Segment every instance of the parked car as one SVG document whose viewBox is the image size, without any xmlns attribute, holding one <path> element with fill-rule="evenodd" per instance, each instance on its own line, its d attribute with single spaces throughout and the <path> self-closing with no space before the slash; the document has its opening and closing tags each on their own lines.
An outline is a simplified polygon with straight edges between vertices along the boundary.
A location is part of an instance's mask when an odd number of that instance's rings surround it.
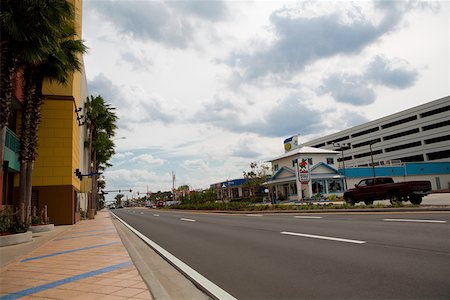
<svg viewBox="0 0 450 300">
<path fill-rule="evenodd" d="M 165 202 L 161 200 L 160 200 L 156 202 L 156 207 L 164 207 L 165 206 Z"/>
<path fill-rule="evenodd" d="M 367 205 L 373 204 L 374 200 L 380 200 L 389 199 L 392 204 L 397 204 L 408 200 L 413 204 L 420 204 L 422 201 L 422 197 L 430 194 L 432 190 L 430 181 L 410 181 L 395 183 L 393 179 L 389 177 L 374 177 L 361 180 L 355 187 L 344 192 L 344 198 L 347 203 L 353 205 L 362 201 Z"/>
</svg>

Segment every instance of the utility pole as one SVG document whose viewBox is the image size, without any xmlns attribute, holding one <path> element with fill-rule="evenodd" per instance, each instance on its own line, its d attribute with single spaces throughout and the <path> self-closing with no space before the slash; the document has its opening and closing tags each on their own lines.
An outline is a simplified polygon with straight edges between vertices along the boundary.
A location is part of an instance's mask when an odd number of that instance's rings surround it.
<svg viewBox="0 0 450 300">
<path fill-rule="evenodd" d="M 345 163 L 344 150 L 346 150 L 350 149 L 351 144 L 349 143 L 333 143 L 333 147 L 338 147 L 338 149 L 336 149 L 341 151 L 341 158 L 343 167 L 343 171 L 345 186 L 345 191 L 347 188 L 347 181 L 346 174 Z"/>
<path fill-rule="evenodd" d="M 173 201 L 177 200 L 175 198 L 176 195 L 175 194 L 175 182 L 176 176 L 174 172 L 172 170 L 172 185 Z"/>
<path fill-rule="evenodd" d="M 373 155 L 372 149 L 372 145 L 378 142 L 379 141 L 373 140 L 371 141 L 370 141 L 369 145 L 371 158 L 372 166 L 373 175 L 374 179 L 376 177 L 374 164 Z"/>
</svg>

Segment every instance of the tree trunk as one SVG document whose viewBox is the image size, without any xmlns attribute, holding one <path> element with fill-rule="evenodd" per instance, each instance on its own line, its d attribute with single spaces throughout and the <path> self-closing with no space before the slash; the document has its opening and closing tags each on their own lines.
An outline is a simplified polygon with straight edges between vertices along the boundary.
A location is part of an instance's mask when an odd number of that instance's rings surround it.
<svg viewBox="0 0 450 300">
<path fill-rule="evenodd" d="M 26 205 L 27 201 L 26 199 L 27 189 L 26 190 L 27 184 L 26 186 L 27 180 L 27 161 L 25 160 L 21 160 L 20 172 L 19 185 L 19 204 L 22 204 Z"/>
<path fill-rule="evenodd" d="M 26 205 L 28 210 L 28 214 L 27 215 L 29 220 L 29 214 L 31 207 L 32 186 L 32 175 L 33 171 L 34 163 L 33 161 L 27 161 L 26 170 Z"/>
<path fill-rule="evenodd" d="M 4 151 L 6 139 L 6 126 L 1 126 L 0 131 L 0 172 L 4 172 L 3 171 Z"/>
</svg>

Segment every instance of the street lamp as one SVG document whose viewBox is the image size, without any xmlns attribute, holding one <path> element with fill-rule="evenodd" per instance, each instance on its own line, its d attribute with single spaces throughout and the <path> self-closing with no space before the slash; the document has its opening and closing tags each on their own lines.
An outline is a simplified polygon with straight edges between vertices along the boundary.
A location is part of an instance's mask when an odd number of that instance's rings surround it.
<svg viewBox="0 0 450 300">
<path fill-rule="evenodd" d="M 346 150 L 350 149 L 351 144 L 349 143 L 333 143 L 333 147 L 339 148 L 335 150 L 340 150 L 341 152 L 342 161 L 343 167 L 343 171 L 345 186 L 345 191 L 347 188 L 347 180 L 346 176 L 345 163 L 344 150 Z"/>
<path fill-rule="evenodd" d="M 376 140 L 371 140 L 369 144 L 371 159 L 372 165 L 373 175 L 374 179 L 376 177 L 374 163 L 373 156 L 372 145 L 380 141 Z"/>
<path fill-rule="evenodd" d="M 112 141 L 122 139 L 126 139 L 126 137 L 124 136 L 122 137 L 120 137 L 112 139 Z"/>
</svg>

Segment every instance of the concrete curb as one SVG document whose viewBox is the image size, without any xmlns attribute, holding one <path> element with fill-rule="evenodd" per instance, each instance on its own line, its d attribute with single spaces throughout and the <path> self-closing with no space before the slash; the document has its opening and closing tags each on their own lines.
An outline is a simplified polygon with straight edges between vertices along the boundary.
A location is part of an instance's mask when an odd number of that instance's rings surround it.
<svg viewBox="0 0 450 300">
<path fill-rule="evenodd" d="M 48 224 L 44 225 L 38 225 L 30 226 L 29 230 L 34 233 L 43 232 L 54 230 L 54 224 Z"/>
<path fill-rule="evenodd" d="M 30 231 L 26 231 L 28 232 L 8 235 L 4 236 L 0 236 L 0 247 L 14 245 L 28 242 L 32 241 L 32 232 Z"/>
</svg>

